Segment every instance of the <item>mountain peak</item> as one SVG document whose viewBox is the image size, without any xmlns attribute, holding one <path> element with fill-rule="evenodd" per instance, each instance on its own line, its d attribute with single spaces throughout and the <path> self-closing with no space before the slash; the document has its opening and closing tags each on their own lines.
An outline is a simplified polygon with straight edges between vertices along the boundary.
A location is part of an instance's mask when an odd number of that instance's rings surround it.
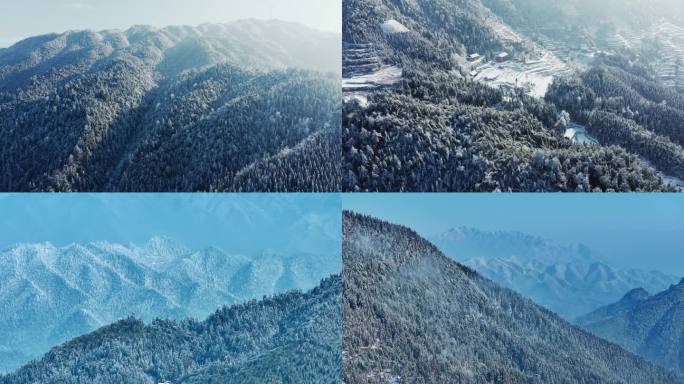
<svg viewBox="0 0 684 384">
<path fill-rule="evenodd" d="M 683 367 L 679 362 L 683 349 L 679 342 L 679 338 L 671 335 L 681 335 L 683 331 L 681 316 L 684 301 L 684 279 L 679 284 L 673 285 L 667 290 L 651 295 L 644 289 L 635 289 L 631 291 L 619 302 L 600 308 L 578 320 L 578 324 L 593 333 L 617 344 L 664 367 L 683 373 Z"/>
<path fill-rule="evenodd" d="M 651 295 L 648 291 L 642 288 L 638 288 L 630 291 L 625 295 L 621 301 L 622 302 L 633 302 L 642 301 L 647 299 L 652 296 Z"/>
<path fill-rule="evenodd" d="M 343 228 L 345 242 L 357 241 L 362 244 L 362 247 L 369 248 L 381 246 L 383 240 L 379 241 L 377 234 L 382 234 L 393 239 L 392 249 L 405 249 L 402 254 L 386 253 L 377 256 L 384 259 L 379 261 L 387 262 L 391 265 L 406 265 L 419 259 L 425 259 L 437 255 L 438 257 L 446 259 L 446 256 L 434 245 L 425 239 L 418 235 L 418 233 L 409 227 L 391 223 L 375 217 L 350 211 L 344 211 Z M 408 252 L 419 248 L 421 252 Z"/>
<path fill-rule="evenodd" d="M 684 278 L 677 284 L 673 285 L 671 290 L 676 291 L 680 291 L 684 292 Z"/>
</svg>

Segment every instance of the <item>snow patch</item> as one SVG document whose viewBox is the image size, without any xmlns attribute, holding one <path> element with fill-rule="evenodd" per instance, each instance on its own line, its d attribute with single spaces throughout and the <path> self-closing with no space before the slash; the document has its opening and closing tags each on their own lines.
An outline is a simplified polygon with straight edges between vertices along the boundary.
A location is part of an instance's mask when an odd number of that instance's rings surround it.
<svg viewBox="0 0 684 384">
<path fill-rule="evenodd" d="M 535 97 L 540 98 L 544 97 L 550 85 L 555 77 L 569 74 L 572 70 L 551 52 L 545 51 L 539 59 L 524 62 L 520 61 L 511 61 L 500 63 L 490 62 L 475 68 L 475 73 L 474 80 L 481 82 L 495 88 L 508 89 L 525 89 L 528 94 Z"/>
<path fill-rule="evenodd" d="M 574 144 L 584 144 L 595 145 L 599 144 L 598 140 L 591 136 L 587 131 L 586 127 L 577 124 L 571 123 L 564 133 L 564 137 L 570 140 Z"/>
<path fill-rule="evenodd" d="M 342 98 L 344 103 L 356 102 L 360 107 L 364 109 L 368 107 L 369 103 L 367 96 L 361 93 L 351 93 L 353 94 L 346 95 Z"/>
<path fill-rule="evenodd" d="M 407 27 L 395 20 L 391 19 L 383 23 L 381 26 L 382 29 L 385 34 L 389 34 L 406 33 L 411 31 L 407 28 Z"/>
<path fill-rule="evenodd" d="M 385 66 L 379 70 L 370 74 L 355 76 L 343 79 L 342 84 L 343 91 L 350 91 L 371 90 L 395 85 L 402 80 L 403 70 L 396 66 Z"/>
</svg>

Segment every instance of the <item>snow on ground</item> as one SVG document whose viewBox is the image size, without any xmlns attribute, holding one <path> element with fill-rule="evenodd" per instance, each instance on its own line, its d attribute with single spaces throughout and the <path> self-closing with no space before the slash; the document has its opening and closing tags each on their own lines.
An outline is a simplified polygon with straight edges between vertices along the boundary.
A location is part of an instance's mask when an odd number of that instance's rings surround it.
<svg viewBox="0 0 684 384">
<path fill-rule="evenodd" d="M 586 127 L 575 123 L 571 123 L 565 132 L 564 137 L 570 139 L 575 144 L 583 144 L 598 145 L 600 142 L 588 133 Z M 642 157 L 640 157 L 641 164 L 651 169 L 662 179 L 664 183 L 684 191 L 684 180 L 674 177 L 665 175 L 660 171 L 648 160 Z"/>
<path fill-rule="evenodd" d="M 483 65 L 476 63 L 471 67 L 471 75 L 475 81 L 479 81 L 490 86 L 507 90 L 519 88 L 525 89 L 528 94 L 540 98 L 544 97 L 548 88 L 555 77 L 572 73 L 572 69 L 563 61 L 551 51 L 535 45 L 534 51 L 538 58 L 524 62 L 513 60 L 500 63 L 496 62 L 490 62 Z M 523 41 L 533 42 L 525 39 L 499 18 L 490 15 L 485 22 L 496 34 L 501 39 L 510 43 L 519 43 Z"/>
<path fill-rule="evenodd" d="M 587 144 L 594 145 L 598 144 L 598 140 L 597 140 L 588 133 L 586 127 L 575 123 L 571 123 L 564 133 L 564 137 L 572 141 L 573 144 Z"/>
<path fill-rule="evenodd" d="M 385 34 L 406 33 L 410 31 L 409 29 L 399 22 L 395 20 L 389 20 L 385 22 L 380 26 Z"/>
<path fill-rule="evenodd" d="M 485 24 L 489 26 L 500 39 L 506 42 L 513 43 L 519 43 L 523 40 L 520 35 L 515 32 L 512 28 L 503 22 L 500 18 L 491 16 L 491 15 L 485 19 Z"/>
<path fill-rule="evenodd" d="M 640 160 L 643 165 L 650 168 L 660 176 L 664 183 L 671 186 L 679 189 L 684 192 L 684 180 L 676 177 L 668 176 L 664 174 L 660 171 L 648 160 L 642 157 Z"/>
<path fill-rule="evenodd" d="M 402 79 L 403 72 L 402 69 L 396 66 L 384 66 L 379 70 L 369 74 L 350 77 L 342 80 L 342 86 L 343 92 L 362 91 L 367 91 L 393 86 L 399 83 Z"/>
<path fill-rule="evenodd" d="M 367 95 L 362 92 L 357 92 L 353 93 L 347 94 L 343 96 L 343 101 L 345 104 L 354 101 L 362 108 L 367 108 L 369 104 L 368 100 Z"/>
<path fill-rule="evenodd" d="M 521 88 L 526 89 L 527 93 L 535 97 L 542 98 L 555 77 L 569 74 L 572 70 L 551 52 L 545 51 L 540 59 L 527 61 L 526 63 L 519 61 L 511 61 L 500 63 L 490 62 L 476 68 L 475 80 L 496 88 L 505 88 L 510 89 Z"/>
</svg>

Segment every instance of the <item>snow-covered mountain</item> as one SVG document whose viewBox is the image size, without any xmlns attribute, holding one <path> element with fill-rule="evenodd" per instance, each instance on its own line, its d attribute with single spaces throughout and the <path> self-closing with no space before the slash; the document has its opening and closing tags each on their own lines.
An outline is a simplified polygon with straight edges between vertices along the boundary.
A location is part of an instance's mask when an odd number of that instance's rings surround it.
<svg viewBox="0 0 684 384">
<path fill-rule="evenodd" d="M 572 244 L 568 245 L 555 243 L 533 235 L 512 231 L 484 231 L 464 226 L 452 229 L 433 238 L 443 252 L 456 255 L 460 257 L 469 259 L 484 256 L 491 258 L 506 258 L 512 256 L 516 256 L 525 261 L 537 261 L 549 264 L 570 260 L 585 261 L 595 261 L 597 257 L 588 246 L 581 244 Z"/>
<path fill-rule="evenodd" d="M 340 271 L 339 255 L 296 253 L 284 255 L 269 251 L 250 255 L 231 254 L 217 248 L 191 249 L 166 238 L 154 238 L 142 245 L 97 242 L 57 247 L 49 243 L 14 246 L 0 253 L 0 370 L 9 371 L 44 353 L 51 347 L 131 315 L 147 321 L 157 318 L 204 318 L 221 306 L 239 303 L 293 289 L 311 289 L 322 279 Z"/>
<path fill-rule="evenodd" d="M 113 61 L 130 55 L 144 59 L 142 64 L 155 67 L 163 75 L 174 76 L 185 70 L 209 66 L 219 63 L 230 63 L 237 66 L 267 70 L 290 68 L 299 68 L 338 73 L 341 66 L 341 53 L 340 36 L 334 33 L 318 31 L 296 23 L 273 20 L 268 21 L 249 19 L 223 24 L 205 24 L 198 26 L 172 26 L 161 28 L 142 25 L 134 26 L 126 30 L 112 30 L 94 31 L 88 30 L 49 34 L 27 38 L 2 51 L 0 58 L 0 89 L 19 82 L 19 78 L 27 81 L 33 76 L 44 74 L 59 68 L 90 66 L 101 60 Z"/>
<path fill-rule="evenodd" d="M 631 289 L 642 287 L 652 291 L 659 291 L 678 281 L 677 277 L 658 271 L 646 271 L 635 269 L 619 269 L 602 262 L 601 257 L 583 244 L 562 245 L 538 237 L 516 232 L 489 232 L 466 228 L 457 228 L 433 238 L 433 242 L 448 256 L 474 269 L 503 286 L 515 290 L 568 319 L 572 320 L 599 307 L 616 301 Z"/>
<path fill-rule="evenodd" d="M 459 384 L 503 383 L 517 384 L 542 383 L 617 383 L 627 384 L 658 383 L 666 384 L 684 383 L 684 379 L 673 372 L 652 364 L 613 344 L 584 331 L 524 297 L 500 286 L 467 267 L 451 260 L 436 247 L 411 229 L 353 213 L 344 213 L 343 257 L 344 261 L 342 303 L 344 324 L 342 380 L 347 383 L 364 384 L 392 383 Z"/>
<path fill-rule="evenodd" d="M 279 383 L 335 383 L 339 381 L 342 358 L 340 344 L 342 326 L 340 304 L 342 283 L 338 274 L 322 281 L 317 287 L 306 293 L 291 292 L 244 304 L 221 307 L 204 321 L 189 319 L 181 321 L 162 319 L 147 324 L 138 319 L 128 318 L 106 326 L 54 348 L 40 359 L 6 376 L 0 375 L 0 384 L 34 384 L 99 383 L 103 384 L 146 383 L 204 384 L 209 383 L 234 384 Z"/>
</svg>

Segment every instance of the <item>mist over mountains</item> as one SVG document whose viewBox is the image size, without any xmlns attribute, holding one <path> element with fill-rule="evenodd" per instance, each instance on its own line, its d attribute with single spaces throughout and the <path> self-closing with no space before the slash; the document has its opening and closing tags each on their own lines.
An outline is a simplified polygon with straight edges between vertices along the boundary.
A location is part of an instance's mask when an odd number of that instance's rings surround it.
<svg viewBox="0 0 684 384">
<path fill-rule="evenodd" d="M 62 343 L 129 316 L 149 322 L 156 318 L 184 319 L 190 317 L 202 320 L 221 306 L 237 304 L 295 289 L 306 290 L 313 288 L 324 278 L 340 272 L 339 254 L 276 253 L 272 251 L 250 254 L 231 254 L 217 248 L 191 249 L 166 238 L 154 238 L 142 245 L 126 245 L 103 242 L 71 245 L 59 248 L 48 243 L 15 246 L 0 252 L 0 306 L 3 310 L 0 319 L 0 362 L 0 370 L 11 371 Z"/>
<path fill-rule="evenodd" d="M 197 27 L 169 27 L 161 29 L 139 26 L 123 31 L 77 31 L 33 37 L 0 51 L 0 190 L 15 191 L 331 191 L 339 189 L 339 152 L 336 148 L 339 138 L 339 36 L 310 29 L 297 24 L 274 21 L 245 20 L 228 24 L 208 24 Z"/>
<path fill-rule="evenodd" d="M 462 227 L 453 229 L 431 239 L 449 257 L 472 268 L 503 287 L 509 288 L 529 298 L 572 322 L 577 318 L 600 307 L 616 301 L 629 291 L 638 288 L 645 288 L 651 291 L 662 291 L 681 279 L 661 271 L 653 271 L 618 268 L 605 261 L 584 244 L 562 245 L 537 237 L 517 232 L 488 232 Z"/>
<path fill-rule="evenodd" d="M 684 8 L 677 0 L 608 0 L 597 3 L 589 0 L 571 0 L 560 3 L 555 3 L 542 0 L 483 0 L 482 3 L 502 17 L 507 22 L 517 27 L 526 28 L 540 28 L 559 31 L 563 29 L 582 27 L 591 30 L 595 28 L 602 22 L 608 22 L 614 23 L 623 28 L 639 28 L 664 18 L 674 21 L 684 15 Z M 556 23 L 560 20 L 566 21 L 562 26 Z"/>
<path fill-rule="evenodd" d="M 343 258 L 345 267 L 343 273 L 343 381 L 352 383 L 409 382 L 441 383 L 448 382 L 471 383 L 496 382 L 519 383 L 604 383 L 683 383 L 684 379 L 672 372 L 650 363 L 615 345 L 578 328 L 531 301 L 486 279 L 473 270 L 448 258 L 433 245 L 410 229 L 358 214 L 344 212 Z"/>
</svg>

